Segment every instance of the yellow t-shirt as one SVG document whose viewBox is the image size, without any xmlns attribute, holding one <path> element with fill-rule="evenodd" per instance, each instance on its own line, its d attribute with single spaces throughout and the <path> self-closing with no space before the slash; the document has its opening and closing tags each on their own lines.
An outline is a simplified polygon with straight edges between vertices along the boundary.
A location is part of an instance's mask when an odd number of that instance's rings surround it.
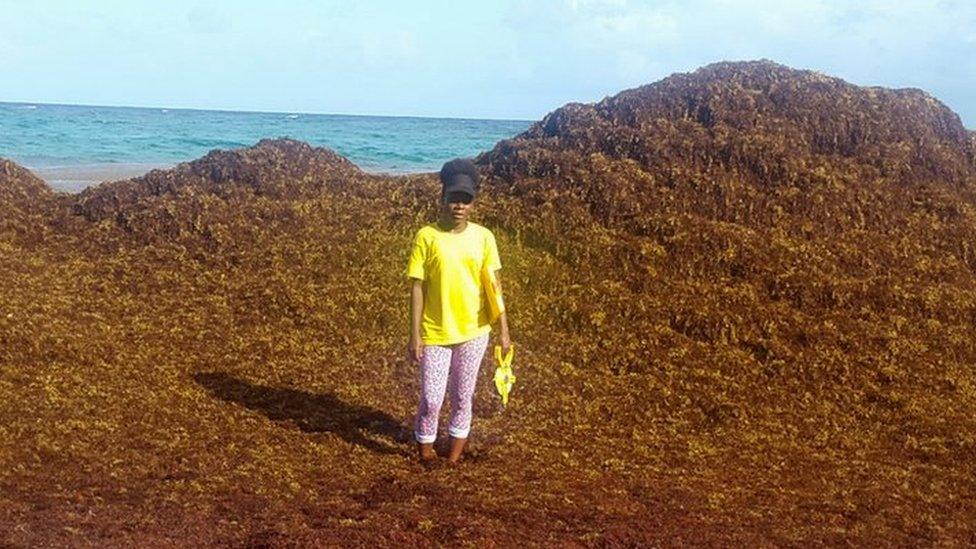
<svg viewBox="0 0 976 549">
<path fill-rule="evenodd" d="M 416 235 L 407 267 L 407 276 L 425 281 L 424 301 L 421 328 L 421 338 L 425 344 L 438 345 L 449 345 L 466 341 L 491 332 L 489 309 L 482 285 L 481 271 L 484 264 L 492 271 L 502 268 L 494 236 L 490 230 L 481 225 L 468 221 L 464 231 L 457 233 L 442 230 L 435 224 L 429 224 L 420 229 Z"/>
</svg>

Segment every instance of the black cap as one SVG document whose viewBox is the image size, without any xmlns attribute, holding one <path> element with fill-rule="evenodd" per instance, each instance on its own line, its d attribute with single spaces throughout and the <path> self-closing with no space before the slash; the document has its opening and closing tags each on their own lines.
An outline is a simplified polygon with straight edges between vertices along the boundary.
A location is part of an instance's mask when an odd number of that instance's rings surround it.
<svg viewBox="0 0 976 549">
<path fill-rule="evenodd" d="M 475 199 L 477 193 L 479 176 L 477 168 L 471 160 L 467 159 L 454 159 L 444 164 L 440 172 L 440 179 L 443 185 L 443 193 L 445 196 L 449 193 L 454 192 L 463 192 Z"/>
<path fill-rule="evenodd" d="M 474 181 L 467 174 L 456 174 L 449 182 L 443 186 L 443 193 L 445 196 L 452 192 L 462 192 L 470 195 L 472 199 L 476 197 L 477 191 Z"/>
</svg>

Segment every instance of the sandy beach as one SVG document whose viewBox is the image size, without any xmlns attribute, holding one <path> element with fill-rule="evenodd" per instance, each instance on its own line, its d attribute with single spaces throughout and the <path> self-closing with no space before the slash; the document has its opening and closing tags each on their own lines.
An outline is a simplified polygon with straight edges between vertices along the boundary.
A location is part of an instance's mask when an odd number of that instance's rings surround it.
<svg viewBox="0 0 976 549">
<path fill-rule="evenodd" d="M 102 182 L 126 179 L 140 176 L 154 169 L 171 167 L 173 164 L 114 164 L 102 164 L 78 166 L 66 166 L 35 168 L 30 170 L 36 175 L 47 182 L 54 190 L 73 193 L 80 192 L 88 187 Z"/>
</svg>

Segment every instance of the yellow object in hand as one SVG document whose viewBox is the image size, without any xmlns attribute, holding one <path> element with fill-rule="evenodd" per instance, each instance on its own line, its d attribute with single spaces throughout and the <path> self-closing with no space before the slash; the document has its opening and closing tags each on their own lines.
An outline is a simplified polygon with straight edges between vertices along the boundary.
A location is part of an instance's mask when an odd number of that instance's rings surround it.
<svg viewBox="0 0 976 549">
<path fill-rule="evenodd" d="M 497 365 L 494 376 L 495 385 L 501 397 L 503 405 L 507 405 L 510 390 L 516 379 L 512 371 L 511 365 L 514 355 L 514 345 L 510 345 L 508 351 L 503 358 L 501 346 L 497 345 L 493 348 Z"/>
</svg>

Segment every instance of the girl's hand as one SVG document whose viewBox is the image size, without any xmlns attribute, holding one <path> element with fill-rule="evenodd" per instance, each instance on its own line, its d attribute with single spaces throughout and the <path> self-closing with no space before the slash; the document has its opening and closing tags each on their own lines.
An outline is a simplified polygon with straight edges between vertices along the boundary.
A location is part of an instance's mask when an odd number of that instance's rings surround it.
<svg viewBox="0 0 976 549">
<path fill-rule="evenodd" d="M 411 337 L 408 343 L 407 354 L 407 361 L 413 364 L 419 364 L 421 360 L 423 352 L 423 342 L 419 339 L 415 339 Z"/>
<path fill-rule="evenodd" d="M 503 333 L 499 334 L 498 343 L 502 349 L 502 354 L 505 355 L 509 352 L 508 351 L 512 344 L 508 333 Z"/>
</svg>

